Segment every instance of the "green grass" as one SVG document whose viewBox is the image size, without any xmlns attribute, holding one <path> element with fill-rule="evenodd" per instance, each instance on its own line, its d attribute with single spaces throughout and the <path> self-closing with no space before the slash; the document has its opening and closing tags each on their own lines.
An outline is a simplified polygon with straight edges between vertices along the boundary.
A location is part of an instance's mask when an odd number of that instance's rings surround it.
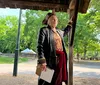
<svg viewBox="0 0 100 85">
<path fill-rule="evenodd" d="M 0 64 L 10 64 L 14 63 L 14 58 L 2 56 L 0 56 Z M 26 58 L 20 57 L 18 61 L 20 63 L 29 61 L 28 60 L 28 58 Z"/>
<path fill-rule="evenodd" d="M 100 62 L 100 60 L 90 60 L 93 62 Z"/>
</svg>

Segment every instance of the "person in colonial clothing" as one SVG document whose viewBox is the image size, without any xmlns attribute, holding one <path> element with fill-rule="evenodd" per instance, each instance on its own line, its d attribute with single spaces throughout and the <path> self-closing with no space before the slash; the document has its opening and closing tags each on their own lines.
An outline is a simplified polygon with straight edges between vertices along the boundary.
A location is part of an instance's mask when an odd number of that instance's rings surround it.
<svg viewBox="0 0 100 85">
<path fill-rule="evenodd" d="M 66 82 L 64 83 L 67 85 L 68 79 L 67 63 L 67 54 L 65 48 L 63 37 L 69 32 L 72 27 L 72 22 L 69 22 L 65 29 L 63 30 L 61 30 L 57 28 L 58 20 L 57 16 L 55 15 L 57 14 L 49 13 L 48 13 L 42 23 L 47 26 L 41 28 L 39 32 L 38 39 L 38 44 L 37 48 L 38 56 L 38 64 L 42 65 L 41 66 L 41 69 L 44 70 L 46 70 L 46 67 L 50 67 L 49 68 L 54 70 L 54 73 L 51 83 L 46 82 L 43 80 L 39 78 L 38 81 L 38 85 L 62 85 L 62 82 Z"/>
</svg>

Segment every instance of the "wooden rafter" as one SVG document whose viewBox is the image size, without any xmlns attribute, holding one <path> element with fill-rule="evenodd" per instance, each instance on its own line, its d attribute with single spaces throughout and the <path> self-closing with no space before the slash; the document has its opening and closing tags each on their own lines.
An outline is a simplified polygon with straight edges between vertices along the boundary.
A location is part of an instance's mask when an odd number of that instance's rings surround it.
<svg viewBox="0 0 100 85">
<path fill-rule="evenodd" d="M 69 8 L 70 1 L 71 2 L 75 0 L 0 0 L 0 8 L 11 7 L 9 8 L 14 8 L 29 9 L 38 10 L 42 10 L 46 11 L 52 9 L 50 10 L 55 9 L 56 13 L 58 11 L 67 12 L 67 8 L 68 10 Z M 80 0 L 79 3 L 79 9 L 78 7 L 79 10 L 78 11 L 82 13 L 86 13 L 90 0 Z"/>
</svg>

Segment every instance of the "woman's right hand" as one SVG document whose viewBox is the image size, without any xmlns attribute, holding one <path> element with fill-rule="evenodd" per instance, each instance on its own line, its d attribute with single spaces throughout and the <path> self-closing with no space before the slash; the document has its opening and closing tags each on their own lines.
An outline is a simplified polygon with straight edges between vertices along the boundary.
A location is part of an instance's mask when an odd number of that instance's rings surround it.
<svg viewBox="0 0 100 85">
<path fill-rule="evenodd" d="M 42 64 L 41 65 L 41 69 L 42 71 L 46 71 L 46 65 L 48 64 L 44 63 Z"/>
</svg>

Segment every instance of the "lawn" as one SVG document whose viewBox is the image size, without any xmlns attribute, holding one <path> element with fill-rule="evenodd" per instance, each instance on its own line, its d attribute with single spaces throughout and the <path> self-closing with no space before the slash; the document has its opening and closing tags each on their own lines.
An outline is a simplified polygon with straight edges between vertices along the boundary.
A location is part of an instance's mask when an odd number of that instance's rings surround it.
<svg viewBox="0 0 100 85">
<path fill-rule="evenodd" d="M 0 64 L 10 64 L 14 63 L 14 58 L 10 57 L 2 56 L 0 56 Z M 28 60 L 28 58 L 20 57 L 18 61 L 20 63 L 29 61 Z"/>
</svg>

